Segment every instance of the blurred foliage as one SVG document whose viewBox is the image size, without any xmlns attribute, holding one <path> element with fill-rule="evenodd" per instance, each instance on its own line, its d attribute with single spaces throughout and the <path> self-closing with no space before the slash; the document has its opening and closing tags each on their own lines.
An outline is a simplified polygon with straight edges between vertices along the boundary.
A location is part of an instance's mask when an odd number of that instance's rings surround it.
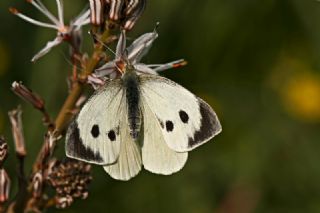
<svg viewBox="0 0 320 213">
<path fill-rule="evenodd" d="M 164 75 L 183 85 L 209 102 L 216 110 L 222 122 L 223 132 L 211 142 L 191 152 L 188 162 L 182 171 L 171 176 L 158 176 L 144 171 L 129 182 L 121 182 L 110 179 L 99 166 L 94 166 L 94 178 L 88 200 L 78 202 L 65 212 L 157 212 L 320 212 L 320 154 L 320 73 L 320 3 L 316 1 L 280 0 L 242 0 L 199 0 L 160 0 L 148 2 L 146 12 L 129 36 L 133 38 L 154 28 L 156 22 L 160 21 L 159 36 L 150 53 L 144 61 L 148 63 L 160 63 L 183 57 L 189 61 L 188 66 L 180 69 L 167 71 Z M 34 64 L 30 63 L 31 58 L 46 42 L 54 36 L 52 31 L 37 28 L 11 15 L 6 9 L 10 6 L 15 6 L 36 18 L 39 14 L 22 0 L 0 1 L 0 18 L 1 22 L 0 37 L 0 131 L 12 141 L 6 112 L 21 103 L 24 112 L 24 121 L 28 152 L 27 165 L 31 165 L 42 141 L 44 130 L 39 113 L 15 97 L 9 89 L 12 81 L 19 80 L 45 98 L 50 114 L 56 115 L 66 95 L 66 76 L 71 69 L 67 59 L 67 49 L 64 45 L 54 49 L 51 53 Z M 86 1 L 65 1 L 68 17 L 78 13 Z M 15 176 L 13 153 L 7 165 L 10 176 Z M 54 1 L 44 0 L 48 4 L 54 8 Z M 60 150 L 63 157 L 63 141 Z"/>
</svg>

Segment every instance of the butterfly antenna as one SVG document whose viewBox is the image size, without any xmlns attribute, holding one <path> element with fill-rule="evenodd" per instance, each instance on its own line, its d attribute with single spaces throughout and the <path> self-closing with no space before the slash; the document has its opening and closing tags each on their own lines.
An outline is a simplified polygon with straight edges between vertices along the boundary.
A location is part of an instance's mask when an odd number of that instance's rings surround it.
<svg viewBox="0 0 320 213">
<path fill-rule="evenodd" d="M 95 41 L 96 41 L 103 45 L 103 47 L 105 47 L 107 49 L 115 56 L 116 54 L 111 48 L 104 43 L 91 31 L 87 32 L 90 34 L 88 35 L 91 35 Z"/>
</svg>

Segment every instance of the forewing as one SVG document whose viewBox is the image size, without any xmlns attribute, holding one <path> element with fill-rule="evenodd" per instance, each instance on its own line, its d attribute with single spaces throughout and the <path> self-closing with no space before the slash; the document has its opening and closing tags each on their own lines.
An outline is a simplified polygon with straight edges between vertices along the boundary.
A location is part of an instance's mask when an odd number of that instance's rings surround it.
<svg viewBox="0 0 320 213">
<path fill-rule="evenodd" d="M 127 108 L 124 104 L 122 112 L 124 112 L 120 116 L 120 133 L 121 137 L 120 146 L 120 151 L 118 159 L 114 164 L 104 166 L 104 170 L 113 178 L 119 180 L 124 180 L 122 181 L 128 180 L 135 176 L 140 172 L 141 168 L 141 149 L 137 141 L 134 140 L 130 134 L 128 124 L 128 117 Z"/>
<path fill-rule="evenodd" d="M 126 103 L 123 102 L 123 90 L 121 86 L 120 80 L 115 80 L 109 82 L 102 88 L 93 95 L 83 107 L 78 115 L 68 128 L 66 139 L 66 156 L 91 163 L 102 165 L 113 163 L 117 160 L 120 150 L 120 144 L 121 136 L 119 131 L 120 125 L 119 116 L 122 114 L 121 109 L 123 109 L 122 105 Z"/>
<path fill-rule="evenodd" d="M 216 135 L 221 132 L 221 126 L 216 114 L 208 104 L 178 84 L 166 78 L 154 75 L 140 75 L 141 92 L 146 104 L 150 107 L 151 111 L 155 115 L 159 122 L 164 139 L 170 148 L 178 152 L 184 152 L 189 151 L 213 138 Z"/>
<path fill-rule="evenodd" d="M 160 124 L 155 114 L 154 114 L 146 103 L 143 103 L 142 109 L 144 118 L 144 123 L 142 151 L 142 158 L 143 164 L 145 169 L 151 172 L 158 174 L 169 175 L 178 171 L 184 166 L 187 160 L 188 154 L 186 151 L 185 153 L 177 152 L 169 148 L 164 139 L 161 128 Z"/>
</svg>

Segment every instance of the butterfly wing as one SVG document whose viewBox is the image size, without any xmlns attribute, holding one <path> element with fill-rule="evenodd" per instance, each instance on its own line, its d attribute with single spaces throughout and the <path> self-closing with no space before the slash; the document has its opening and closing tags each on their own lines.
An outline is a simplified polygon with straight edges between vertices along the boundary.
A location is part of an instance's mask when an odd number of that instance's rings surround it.
<svg viewBox="0 0 320 213">
<path fill-rule="evenodd" d="M 142 163 L 141 160 L 141 149 L 137 141 L 134 140 L 130 134 L 128 123 L 128 117 L 126 99 L 123 99 L 124 104 L 122 105 L 123 109 L 121 110 L 123 114 L 120 114 L 120 133 L 121 137 L 120 146 L 120 151 L 118 160 L 113 164 L 104 166 L 104 170 L 113 178 L 119 180 L 128 180 L 135 176 L 140 172 Z"/>
<path fill-rule="evenodd" d="M 180 152 L 184 152 L 189 151 L 202 144 L 208 141 L 222 131 L 221 126 L 217 116 L 211 107 L 201 99 L 197 97 L 186 89 L 174 82 L 166 78 L 154 75 L 140 75 L 140 88 L 142 96 L 146 105 L 148 105 L 160 125 L 163 138 L 169 147 L 175 151 Z"/>
<path fill-rule="evenodd" d="M 66 136 L 66 156 L 91 163 L 102 165 L 113 163 L 117 160 L 120 150 L 121 135 L 119 131 L 120 127 L 119 115 L 123 114 L 122 109 L 125 108 L 123 100 L 123 91 L 120 80 L 115 80 L 109 82 L 102 88 L 95 93 L 82 108 L 79 114 L 69 127 Z"/>
<path fill-rule="evenodd" d="M 183 153 L 179 153 L 169 148 L 165 141 L 164 136 L 162 133 L 160 124 L 155 114 L 151 110 L 149 106 L 148 106 L 143 99 L 142 102 L 143 124 L 143 135 L 142 154 L 142 158 L 143 164 L 145 169 L 151 172 L 158 174 L 168 175 L 178 171 L 184 166 L 187 160 L 188 154 L 187 152 Z"/>
</svg>

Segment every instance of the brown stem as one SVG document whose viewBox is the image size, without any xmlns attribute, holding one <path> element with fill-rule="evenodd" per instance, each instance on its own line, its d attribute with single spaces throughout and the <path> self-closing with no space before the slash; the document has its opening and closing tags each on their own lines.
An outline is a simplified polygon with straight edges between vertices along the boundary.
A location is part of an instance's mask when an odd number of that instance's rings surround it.
<svg viewBox="0 0 320 213">
<path fill-rule="evenodd" d="M 28 195 L 29 193 L 27 189 L 27 181 L 25 176 L 24 167 L 24 156 L 19 156 L 18 154 L 18 162 L 19 160 L 18 169 L 18 180 L 19 188 L 16 199 L 15 200 L 15 204 L 13 208 L 14 210 L 14 212 L 24 212 L 24 210 L 28 200 Z"/>
<path fill-rule="evenodd" d="M 60 135 L 66 127 L 73 115 L 71 113 L 75 105 L 75 104 L 82 93 L 83 89 L 83 84 L 77 81 L 73 83 L 71 90 L 59 113 L 55 122 L 56 126 L 56 135 Z"/>
<path fill-rule="evenodd" d="M 33 165 L 33 173 L 34 175 L 37 171 L 45 169 L 44 168 L 44 166 L 50 155 L 50 132 L 45 135 L 43 145 L 38 155 L 34 164 Z"/>
</svg>

